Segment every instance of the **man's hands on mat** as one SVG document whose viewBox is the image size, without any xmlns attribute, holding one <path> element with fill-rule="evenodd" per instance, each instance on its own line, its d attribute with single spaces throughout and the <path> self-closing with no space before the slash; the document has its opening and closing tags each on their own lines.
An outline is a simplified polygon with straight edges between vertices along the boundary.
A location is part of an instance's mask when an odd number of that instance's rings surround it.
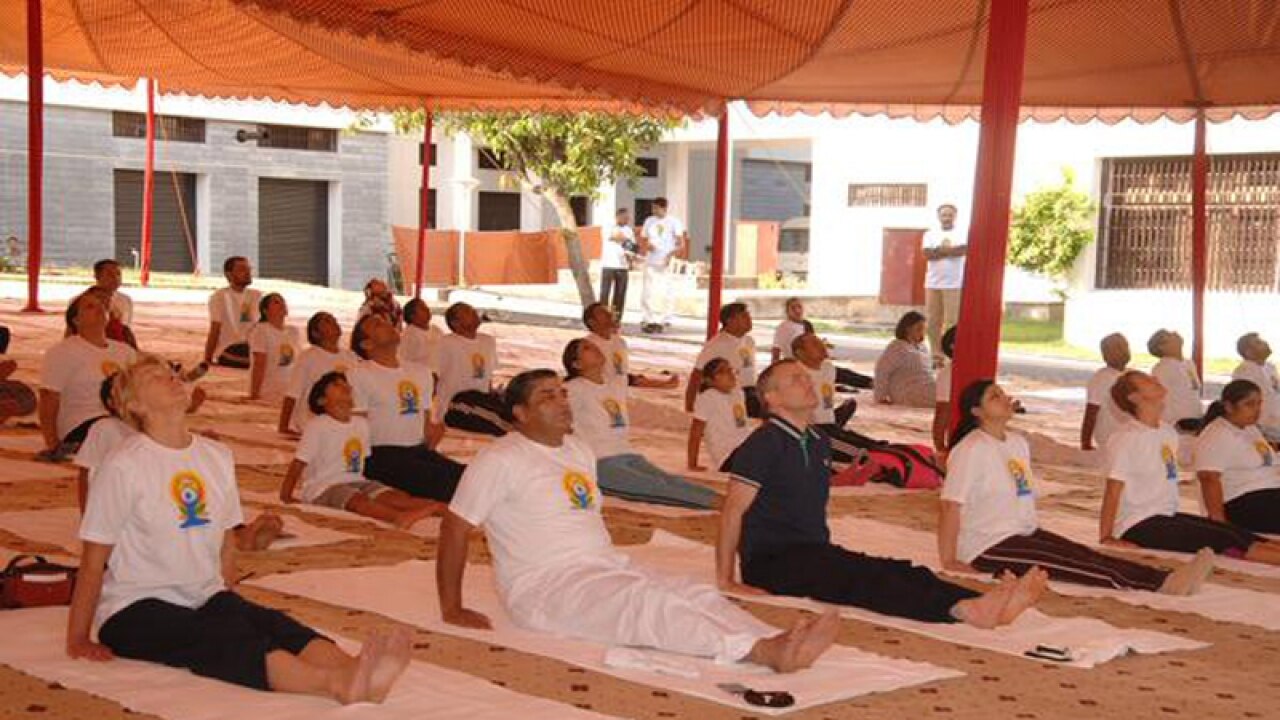
<svg viewBox="0 0 1280 720">
<path fill-rule="evenodd" d="M 80 640 L 68 640 L 66 650 L 68 656 L 74 659 L 82 658 L 94 661 L 106 661 L 114 659 L 114 654 L 109 648 L 102 644 L 93 642 L 87 639 Z"/>
<path fill-rule="evenodd" d="M 474 629 L 488 630 L 492 629 L 491 621 L 484 614 L 465 608 L 457 608 L 459 609 L 442 611 L 442 617 L 445 622 L 457 626 Z"/>
</svg>

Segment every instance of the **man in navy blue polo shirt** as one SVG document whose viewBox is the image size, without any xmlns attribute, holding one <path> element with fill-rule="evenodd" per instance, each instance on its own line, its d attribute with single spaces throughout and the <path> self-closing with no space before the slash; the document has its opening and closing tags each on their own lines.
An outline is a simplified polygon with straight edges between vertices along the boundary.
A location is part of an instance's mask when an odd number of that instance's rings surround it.
<svg viewBox="0 0 1280 720">
<path fill-rule="evenodd" d="M 929 622 L 964 622 L 983 629 L 1010 623 L 1043 595 L 1048 575 L 1036 567 L 1017 580 L 1009 576 L 984 595 L 940 579 L 929 570 L 906 561 L 873 557 L 832 544 L 826 520 L 830 470 L 830 441 L 808 425 L 810 414 L 819 400 L 807 370 L 794 360 L 785 360 L 768 367 L 756 384 L 770 419 L 744 441 L 728 461 L 731 480 L 722 512 L 721 531 L 717 548 L 717 579 L 722 590 L 749 594 L 767 592 L 865 608 L 874 612 Z M 740 555 L 743 585 L 735 580 L 735 565 Z"/>
</svg>

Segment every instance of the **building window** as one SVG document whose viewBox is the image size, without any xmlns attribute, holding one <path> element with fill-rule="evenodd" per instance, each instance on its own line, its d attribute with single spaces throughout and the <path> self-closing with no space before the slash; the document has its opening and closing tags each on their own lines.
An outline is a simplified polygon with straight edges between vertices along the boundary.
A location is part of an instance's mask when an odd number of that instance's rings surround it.
<svg viewBox="0 0 1280 720">
<path fill-rule="evenodd" d="M 481 231 L 508 231 L 519 230 L 521 226 L 521 193 L 501 192 L 478 192 L 478 216 L 477 229 Z"/>
<path fill-rule="evenodd" d="M 922 183 L 891 183 L 855 184 L 848 185 L 848 205 L 852 207 L 881 208 L 922 207 L 927 206 L 927 185 Z"/>
<path fill-rule="evenodd" d="M 431 144 L 431 158 L 430 167 L 436 167 L 438 163 L 438 150 L 437 143 L 432 142 Z M 418 143 L 418 163 L 420 167 L 423 161 L 424 153 L 424 143 Z"/>
<path fill-rule="evenodd" d="M 477 148 L 477 165 L 478 169 L 494 170 L 505 170 L 500 154 L 488 148 Z"/>
<path fill-rule="evenodd" d="M 156 140 L 161 141 L 171 141 L 201 143 L 205 142 L 205 119 L 156 115 Z M 117 137 L 145 139 L 146 135 L 146 115 L 142 113 L 124 112 L 113 112 L 113 135 Z"/>
<path fill-rule="evenodd" d="M 659 177 L 659 158 L 640 157 L 635 160 L 642 171 L 638 177 L 653 178 Z"/>
<path fill-rule="evenodd" d="M 426 228 L 433 229 L 437 228 L 436 219 L 438 215 L 437 192 L 435 188 L 428 190 L 428 214 Z M 420 222 L 422 195 L 420 187 L 416 197 L 416 203 L 415 223 Z"/>
<path fill-rule="evenodd" d="M 328 152 L 336 152 L 338 143 L 338 131 L 333 129 L 280 125 L 262 125 L 259 130 L 264 134 L 258 141 L 259 147 Z"/>
<path fill-rule="evenodd" d="M 1099 215 L 1097 287 L 1113 289 L 1189 289 L 1191 281 L 1191 158 L 1187 156 L 1143 158 L 1112 158 L 1103 160 L 1103 182 Z M 1277 245 L 1280 241 L 1280 153 L 1211 156 L 1206 200 L 1208 267 L 1207 287 L 1214 290 L 1277 292 Z"/>
</svg>

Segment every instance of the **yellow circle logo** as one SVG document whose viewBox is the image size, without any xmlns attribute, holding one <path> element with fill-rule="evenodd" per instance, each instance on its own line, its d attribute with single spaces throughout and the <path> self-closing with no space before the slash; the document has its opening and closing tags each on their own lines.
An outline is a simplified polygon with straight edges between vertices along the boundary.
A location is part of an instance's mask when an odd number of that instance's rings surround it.
<svg viewBox="0 0 1280 720">
<path fill-rule="evenodd" d="M 565 491 L 573 508 L 581 510 L 589 509 L 595 505 L 596 491 L 595 485 L 587 475 L 574 471 L 567 471 L 563 477 L 562 484 Z"/>
</svg>

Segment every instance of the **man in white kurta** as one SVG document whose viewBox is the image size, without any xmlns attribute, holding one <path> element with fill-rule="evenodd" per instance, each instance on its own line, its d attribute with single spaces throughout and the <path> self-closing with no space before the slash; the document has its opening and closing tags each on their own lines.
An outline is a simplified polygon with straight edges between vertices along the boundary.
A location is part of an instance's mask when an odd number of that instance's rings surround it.
<svg viewBox="0 0 1280 720">
<path fill-rule="evenodd" d="M 450 505 L 441 533 L 437 578 L 443 619 L 455 625 L 489 628 L 488 618 L 463 606 L 462 585 L 470 530 L 483 527 L 495 565 L 499 596 L 513 621 L 526 628 L 614 645 L 648 647 L 729 662 L 750 659 L 784 670 L 795 669 L 768 657 L 787 636 L 730 603 L 713 586 L 660 575 L 632 563 L 628 557 L 614 549 L 602 518 L 600 493 L 595 474 L 595 458 L 587 446 L 571 435 L 572 413 L 560 378 L 550 370 L 533 370 L 516 377 L 506 389 L 517 431 L 495 441 L 470 464 Z M 811 662 L 829 643 L 826 617 L 792 631 L 810 634 Z"/>
</svg>

